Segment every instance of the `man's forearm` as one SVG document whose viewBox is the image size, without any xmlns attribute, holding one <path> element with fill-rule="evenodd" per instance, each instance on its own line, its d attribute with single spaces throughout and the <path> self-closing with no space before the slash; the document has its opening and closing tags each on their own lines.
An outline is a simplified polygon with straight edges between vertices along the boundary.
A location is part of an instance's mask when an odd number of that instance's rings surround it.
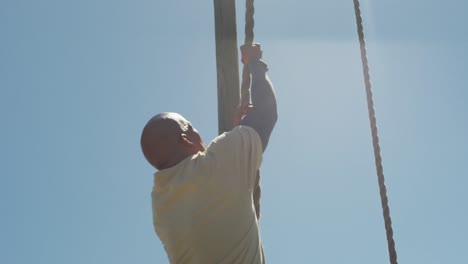
<svg viewBox="0 0 468 264">
<path fill-rule="evenodd" d="M 277 118 L 277 110 L 276 99 L 273 87 L 267 75 L 267 68 L 266 64 L 258 60 L 253 60 L 248 66 L 250 72 L 252 77 L 251 89 L 251 93 L 253 108 L 240 123 L 243 125 L 247 125 L 255 129 L 260 136 L 264 150 L 266 149 L 271 133 L 275 125 Z"/>
</svg>

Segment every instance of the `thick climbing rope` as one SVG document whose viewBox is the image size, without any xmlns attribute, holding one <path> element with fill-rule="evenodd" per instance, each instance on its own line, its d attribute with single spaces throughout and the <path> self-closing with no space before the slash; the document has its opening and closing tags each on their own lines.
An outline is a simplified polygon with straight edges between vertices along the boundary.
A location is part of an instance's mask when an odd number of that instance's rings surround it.
<svg viewBox="0 0 468 264">
<path fill-rule="evenodd" d="M 254 26 L 254 0 L 246 0 L 246 4 L 245 25 L 245 38 L 244 45 L 250 45 L 253 43 L 254 35 L 254 30 L 253 32 Z M 244 105 L 250 103 L 250 94 L 249 89 L 251 80 L 250 79 L 250 74 L 247 67 L 244 64 L 243 70 L 241 90 L 241 100 Z"/>
<path fill-rule="evenodd" d="M 245 38 L 244 45 L 250 45 L 253 43 L 254 35 L 254 0 L 246 0 L 245 28 Z M 251 100 L 249 90 L 251 82 L 250 74 L 248 68 L 244 65 L 242 74 L 241 91 L 241 100 L 242 104 L 249 104 Z M 253 198 L 257 219 L 260 219 L 260 199 L 261 195 L 260 178 L 260 173 L 258 170 L 257 173 L 254 189 Z"/>
<path fill-rule="evenodd" d="M 363 71 L 368 107 L 369 116 L 374 152 L 376 168 L 380 192 L 381 202 L 382 207 L 386 233 L 390 263 L 393 264 L 397 264 L 397 256 L 393 234 L 392 222 L 390 212 L 383 170 L 382 160 L 378 134 L 377 123 L 375 113 L 372 88 L 370 78 L 369 65 L 367 57 L 366 42 L 365 44 L 364 32 L 359 0 L 353 0 L 354 4 L 357 27 L 360 45 L 362 65 L 363 65 Z"/>
</svg>

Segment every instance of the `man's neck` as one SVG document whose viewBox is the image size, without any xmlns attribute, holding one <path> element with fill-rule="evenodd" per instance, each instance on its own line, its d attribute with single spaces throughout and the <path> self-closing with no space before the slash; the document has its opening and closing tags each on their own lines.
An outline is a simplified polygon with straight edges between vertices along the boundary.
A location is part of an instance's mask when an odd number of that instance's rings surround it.
<svg viewBox="0 0 468 264">
<path fill-rule="evenodd" d="M 193 154 L 185 153 L 180 153 L 176 155 L 171 159 L 169 160 L 164 164 L 162 165 L 160 170 L 161 170 L 173 167 L 180 163 L 180 162 L 184 160 L 190 156 L 194 155 Z"/>
</svg>

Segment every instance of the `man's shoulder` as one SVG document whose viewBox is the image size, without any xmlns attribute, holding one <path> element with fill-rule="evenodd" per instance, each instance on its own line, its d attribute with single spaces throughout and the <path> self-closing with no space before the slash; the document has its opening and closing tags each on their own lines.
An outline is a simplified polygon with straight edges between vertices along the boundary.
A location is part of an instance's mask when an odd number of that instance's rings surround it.
<svg viewBox="0 0 468 264">
<path fill-rule="evenodd" d="M 262 143 L 259 135 L 254 129 L 248 126 L 238 126 L 233 129 L 220 135 L 212 141 L 206 150 L 203 157 L 206 161 L 217 164 L 217 167 L 227 168 L 232 166 L 233 170 L 237 166 L 245 166 L 248 164 L 256 164 L 260 162 L 262 158 Z M 247 162 L 252 159 L 256 161 L 252 163 Z"/>
<path fill-rule="evenodd" d="M 238 144 L 241 141 L 245 141 L 245 140 L 257 142 L 261 142 L 260 137 L 256 130 L 249 126 L 241 125 L 235 127 L 231 130 L 227 132 L 225 132 L 220 135 L 213 140 L 208 147 L 208 148 L 213 145 L 217 144 L 224 141 L 228 141 L 226 143 Z"/>
</svg>

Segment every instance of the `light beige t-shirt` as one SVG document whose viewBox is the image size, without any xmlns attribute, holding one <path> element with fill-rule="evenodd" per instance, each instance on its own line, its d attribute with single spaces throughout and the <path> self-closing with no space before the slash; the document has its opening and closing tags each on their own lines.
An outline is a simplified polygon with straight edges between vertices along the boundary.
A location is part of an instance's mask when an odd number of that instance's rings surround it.
<svg viewBox="0 0 468 264">
<path fill-rule="evenodd" d="M 159 171 L 155 175 L 155 184 L 152 194 L 153 216 L 155 229 L 168 255 L 170 263 L 210 264 L 219 263 L 260 264 L 264 263 L 262 256 L 262 247 L 259 235 L 259 227 L 255 212 L 252 195 L 257 171 L 261 165 L 262 157 L 262 144 L 259 136 L 255 130 L 246 126 L 239 126 L 230 131 L 219 136 L 207 147 L 206 151 L 187 158 L 174 167 Z"/>
</svg>

